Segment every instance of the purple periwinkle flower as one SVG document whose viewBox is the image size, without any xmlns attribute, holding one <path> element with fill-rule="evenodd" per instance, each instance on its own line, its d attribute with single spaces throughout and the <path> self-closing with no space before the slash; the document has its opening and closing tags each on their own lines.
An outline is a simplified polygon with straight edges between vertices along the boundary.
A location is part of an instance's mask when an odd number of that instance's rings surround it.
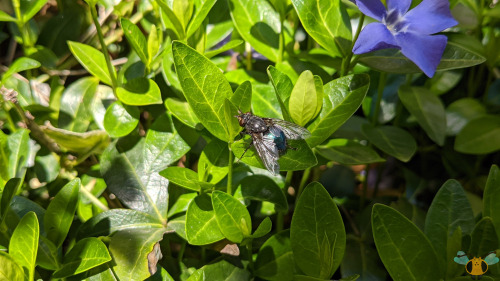
<svg viewBox="0 0 500 281">
<path fill-rule="evenodd" d="M 355 2 L 362 13 L 379 21 L 380 22 L 368 24 L 361 32 L 353 48 L 353 54 L 361 54 L 377 50 L 389 48 L 396 48 L 401 50 L 402 54 L 412 61 L 429 77 L 433 76 L 440 61 L 447 43 L 447 37 L 443 35 L 431 35 L 456 25 L 457 21 L 451 16 L 449 5 L 449 0 L 424 0 L 416 7 L 408 11 L 411 4 L 411 0 L 386 0 L 387 10 L 379 0 L 356 0 Z"/>
</svg>

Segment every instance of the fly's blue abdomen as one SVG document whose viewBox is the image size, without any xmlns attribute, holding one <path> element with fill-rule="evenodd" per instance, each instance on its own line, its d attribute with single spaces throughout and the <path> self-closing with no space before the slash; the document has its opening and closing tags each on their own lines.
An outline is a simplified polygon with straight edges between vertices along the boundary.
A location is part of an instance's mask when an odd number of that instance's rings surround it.
<svg viewBox="0 0 500 281">
<path fill-rule="evenodd" d="M 274 142 L 279 152 L 280 151 L 281 152 L 286 150 L 287 146 L 286 137 L 283 131 L 274 126 L 269 128 L 269 135 L 272 136 Z"/>
</svg>

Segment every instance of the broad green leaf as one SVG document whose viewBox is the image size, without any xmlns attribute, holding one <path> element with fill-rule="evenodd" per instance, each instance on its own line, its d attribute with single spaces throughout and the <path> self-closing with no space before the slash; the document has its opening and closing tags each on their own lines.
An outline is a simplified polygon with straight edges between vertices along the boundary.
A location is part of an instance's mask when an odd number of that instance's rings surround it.
<svg viewBox="0 0 500 281">
<path fill-rule="evenodd" d="M 226 137 L 230 140 L 233 140 L 240 132 L 242 129 L 237 118 L 234 116 L 238 115 L 238 109 L 229 99 L 225 99 L 224 104 L 225 116 L 226 126 L 227 124 L 228 137 Z"/>
<path fill-rule="evenodd" d="M 188 126 L 192 128 L 196 128 L 200 121 L 193 111 L 188 103 L 186 102 L 171 98 L 167 98 L 165 101 L 165 105 L 169 112 L 173 115 L 180 121 Z"/>
<path fill-rule="evenodd" d="M 22 23 L 27 23 L 35 14 L 39 12 L 42 7 L 46 4 L 48 0 L 36 0 L 32 1 L 28 0 L 20 0 L 21 19 Z"/>
<path fill-rule="evenodd" d="M 276 209 L 280 211 L 284 212 L 288 210 L 288 204 L 284 193 L 276 183 L 276 182 L 266 176 L 262 175 L 252 175 L 246 177 L 240 182 L 241 188 L 241 193 L 243 197 L 248 199 L 262 201 L 270 202 L 274 204 Z"/>
<path fill-rule="evenodd" d="M 447 241 L 446 265 L 446 276 L 447 280 L 459 275 L 463 272 L 464 266 L 456 263 L 454 259 L 457 255 L 458 251 L 462 250 L 462 232 L 460 227 L 457 227 L 453 234 L 449 235 Z"/>
<path fill-rule="evenodd" d="M 74 132 L 49 126 L 43 126 L 42 129 L 44 133 L 56 142 L 59 146 L 65 150 L 78 153 L 80 155 L 88 155 L 92 153 L 100 153 L 106 148 L 109 143 L 109 137 L 105 131 L 98 130 L 94 131 L 90 131 L 82 133 Z"/>
<path fill-rule="evenodd" d="M 231 103 L 239 110 L 243 112 L 250 112 L 251 108 L 252 92 L 252 84 L 248 81 L 246 81 L 241 84 L 238 87 L 230 98 Z"/>
<path fill-rule="evenodd" d="M 26 168 L 28 161 L 28 157 L 30 153 L 29 138 L 29 131 L 25 129 L 18 129 L 17 131 L 7 136 L 0 132 L 0 157 L 2 157 L 5 164 L 0 166 L 0 175 L 6 181 L 12 178 L 16 177 L 24 179 Z"/>
<path fill-rule="evenodd" d="M 104 127 L 106 131 L 110 136 L 115 138 L 122 137 L 127 135 L 135 129 L 139 121 L 140 115 L 139 109 L 137 107 L 124 105 L 118 101 L 110 105 L 107 109 L 104 118 Z"/>
<path fill-rule="evenodd" d="M 313 182 L 306 186 L 299 198 L 292 219 L 290 231 L 291 246 L 296 264 L 304 273 L 310 276 L 326 279 L 331 278 L 343 259 L 346 242 L 346 235 L 344 225 L 339 211 L 336 205 L 324 187 L 319 182 Z"/>
<path fill-rule="evenodd" d="M 169 36 L 164 44 L 166 44 L 165 48 L 163 52 L 162 69 L 162 73 L 168 85 L 172 87 L 174 91 L 181 95 L 182 93 L 182 88 L 175 70 L 174 61 L 172 48 L 172 44 Z"/>
<path fill-rule="evenodd" d="M 292 2 L 305 30 L 317 43 L 333 54 L 338 54 L 339 52 L 345 56 L 351 52 L 352 45 L 351 40 L 352 36 L 350 23 L 348 14 L 344 6 L 340 0 L 292 0 Z"/>
<path fill-rule="evenodd" d="M 485 115 L 486 113 L 486 109 L 482 103 L 475 99 L 471 98 L 462 98 L 450 104 L 446 109 L 447 135 L 456 135 L 463 129 L 466 124 L 472 120 Z"/>
<path fill-rule="evenodd" d="M 365 74 L 355 74 L 342 77 L 332 81 L 324 85 L 324 91 L 325 95 L 323 99 L 323 104 L 321 112 L 311 124 L 306 128 L 313 134 L 306 141 L 312 147 L 319 145 L 324 141 L 354 114 L 361 104 L 369 88 L 369 76 Z"/>
<path fill-rule="evenodd" d="M 230 152 L 228 148 L 228 144 L 219 140 L 215 139 L 208 143 L 204 148 L 201 155 L 198 160 L 198 179 L 201 181 L 206 181 L 211 184 L 216 184 L 222 180 L 228 173 L 228 167 L 229 163 L 228 161 Z"/>
<path fill-rule="evenodd" d="M 405 107 L 417 120 L 417 121 L 430 138 L 440 146 L 444 145 L 446 134 L 446 118 L 444 106 L 439 97 L 424 88 L 402 86 L 398 92 L 398 96 Z"/>
<path fill-rule="evenodd" d="M 347 239 L 345 255 L 341 265 L 341 271 L 343 276 L 349 276 L 358 273 L 362 280 L 386 280 L 387 273 L 380 265 L 380 259 L 375 249 L 370 245 L 356 239 Z"/>
<path fill-rule="evenodd" d="M 121 18 L 121 24 L 124 34 L 132 48 L 136 52 L 138 56 L 145 65 L 147 65 L 149 56 L 148 55 L 148 49 L 147 42 L 146 38 L 138 26 L 137 26 L 129 20 L 125 18 Z M 150 32 L 154 33 L 155 31 L 153 30 Z"/>
<path fill-rule="evenodd" d="M 188 24 L 191 17 L 193 13 L 193 1 L 178 1 L 173 0 L 175 1 L 170 1 L 172 4 L 172 10 L 179 20 L 183 28 L 183 30 L 186 30 Z"/>
<path fill-rule="evenodd" d="M 101 213 L 93 217 L 84 223 L 78 230 L 78 238 L 80 239 L 86 237 L 110 236 L 111 235 L 118 231 L 129 229 L 150 228 L 160 228 L 164 227 L 161 221 L 154 217 L 146 213 L 134 210 L 126 209 L 112 209 Z"/>
<path fill-rule="evenodd" d="M 157 29 L 155 25 L 153 25 L 152 24 L 150 33 L 147 40 L 147 44 L 148 60 L 146 65 L 150 67 L 154 60 L 160 48 L 160 45 L 158 33 L 163 31 L 160 30 L 162 29 Z"/>
<path fill-rule="evenodd" d="M 215 136 L 224 141 L 228 141 L 226 130 L 224 112 L 224 99 L 230 97 L 232 92 L 231 87 L 217 66 L 205 57 L 183 43 L 179 42 L 173 42 L 173 54 L 177 72 L 187 101 L 203 125 Z"/>
<path fill-rule="evenodd" d="M 428 89 L 435 94 L 441 95 L 446 93 L 453 89 L 461 80 L 463 76 L 464 72 L 460 70 L 453 70 L 449 71 L 441 71 L 436 73 L 432 78 L 427 80 L 425 84 Z"/>
<path fill-rule="evenodd" d="M 120 231 L 111 237 L 111 241 L 109 245 L 109 250 L 114 261 L 116 262 L 113 268 L 113 272 L 115 273 L 119 280 L 143 280 L 147 278 L 151 275 L 148 268 L 148 256 L 153 250 L 154 245 L 162 239 L 166 229 L 147 229 L 139 228 L 137 229 L 129 229 Z"/>
<path fill-rule="evenodd" d="M 34 212 L 28 212 L 21 220 L 14 231 L 11 238 L 9 246 L 9 252 L 17 263 L 24 269 L 24 280 L 27 281 L 34 280 L 35 264 L 37 255 L 39 235 L 39 228 L 37 216 Z"/>
<path fill-rule="evenodd" d="M 57 270 L 60 264 L 60 255 L 57 247 L 48 239 L 45 236 L 41 235 L 38 247 L 38 253 L 36 257 L 36 265 L 46 269 L 54 271 Z"/>
<path fill-rule="evenodd" d="M 1 195 L 0 208 L 0 216 L 1 214 L 0 225 L 4 219 L 7 213 L 7 210 L 11 202 L 11 201 L 16 194 L 18 189 L 22 183 L 20 178 L 12 178 L 7 181 L 7 182 L 3 188 Z"/>
<path fill-rule="evenodd" d="M 281 171 L 290 171 L 303 170 L 316 165 L 317 161 L 316 157 L 308 145 L 305 140 L 287 140 L 287 143 L 292 147 L 297 149 L 295 150 L 288 149 L 284 155 L 280 156 L 278 161 Z M 238 160 L 241 156 L 241 162 L 245 163 L 249 165 L 265 169 L 260 157 L 255 150 L 255 148 L 250 148 L 243 156 L 243 154 L 250 142 L 239 141 L 232 144 L 231 149 Z"/>
<path fill-rule="evenodd" d="M 385 126 L 375 127 L 365 123 L 362 127 L 362 131 L 366 137 L 368 141 L 386 153 L 404 162 L 408 162 L 410 160 L 417 150 L 417 144 L 413 136 L 403 129 L 393 126 Z"/>
<path fill-rule="evenodd" d="M 428 211 L 425 223 L 425 233 L 435 249 L 443 265 L 447 263 L 447 242 L 449 238 L 459 226 L 464 234 L 470 234 L 474 227 L 474 216 L 468 199 L 464 190 L 458 181 L 454 180 L 449 180 L 443 184 L 434 198 Z"/>
<path fill-rule="evenodd" d="M 234 40 L 230 41 L 221 47 L 220 48 L 208 51 L 204 54 L 207 58 L 211 58 L 221 53 L 225 52 L 234 48 L 240 45 L 245 42 L 242 40 Z"/>
<path fill-rule="evenodd" d="M 469 154 L 488 154 L 500 150 L 500 115 L 485 115 L 487 116 L 480 117 L 469 122 L 458 134 L 455 140 L 454 149 L 459 152 Z"/>
<path fill-rule="evenodd" d="M 270 60 L 276 62 L 279 56 L 279 36 L 282 31 L 279 13 L 275 11 L 271 4 L 265 0 L 229 0 L 229 3 L 231 15 L 234 24 L 239 33 L 246 42 L 250 43 L 255 50 L 266 57 Z"/>
<path fill-rule="evenodd" d="M 108 71 L 106 61 L 103 53 L 96 49 L 88 45 L 76 42 L 71 41 L 67 42 L 72 53 L 82 66 L 93 75 L 98 78 L 104 83 L 111 86 L 112 85 L 110 73 Z M 116 77 L 116 73 L 111 74 Z M 112 72 L 115 72 L 114 67 Z"/>
<path fill-rule="evenodd" d="M 380 257 L 391 277 L 396 281 L 421 280 L 436 281 L 441 280 L 444 270 L 441 270 L 439 260 L 430 242 L 426 237 L 414 224 L 401 214 L 395 210 L 387 206 L 379 204 L 375 204 L 372 210 L 372 227 L 374 240 Z"/>
<path fill-rule="evenodd" d="M 155 81 L 143 77 L 139 77 L 128 81 L 126 84 L 121 86 L 116 89 L 116 94 L 118 98 L 122 103 L 130 105 L 140 106 L 154 104 L 161 104 L 162 102 L 161 93 L 159 88 Z"/>
<path fill-rule="evenodd" d="M 268 85 L 257 84 L 253 86 L 252 92 L 251 107 L 254 114 L 258 116 L 269 118 L 274 118 L 283 119 L 282 116 L 279 103 L 276 95 L 272 86 Z"/>
<path fill-rule="evenodd" d="M 293 252 L 292 251 L 289 235 L 290 235 L 289 230 L 285 230 L 270 237 L 261 247 L 258 253 L 255 265 L 255 275 L 266 280 L 279 281 L 292 280 L 296 270 Z"/>
<path fill-rule="evenodd" d="M 111 260 L 111 257 L 105 244 L 99 239 L 91 237 L 83 239 L 77 242 L 65 256 L 64 258 L 64 262 L 61 268 L 54 272 L 53 277 L 56 278 L 62 278 L 72 276 L 81 273 Z"/>
<path fill-rule="evenodd" d="M 194 14 L 189 23 L 187 27 L 186 34 L 186 38 L 190 37 L 198 30 L 212 8 L 216 2 L 216 0 L 198 0 L 194 1 L 194 10 L 195 8 Z"/>
<path fill-rule="evenodd" d="M 0 251 L 0 276 L 2 276 L 7 281 L 22 281 L 24 280 L 24 276 L 22 267 L 18 264 L 16 262 L 13 258 L 13 257 L 3 251 Z"/>
<path fill-rule="evenodd" d="M 202 190 L 207 189 L 212 187 L 212 185 L 208 183 L 197 180 L 199 178 L 197 173 L 187 168 L 177 167 L 169 167 L 164 170 L 160 172 L 160 175 L 164 177 L 173 183 L 177 185 L 185 188 L 191 190 L 199 192 Z"/>
<path fill-rule="evenodd" d="M 321 111 L 323 103 L 324 91 L 323 86 L 323 82 L 320 76 L 316 75 L 314 75 L 314 80 L 316 96 L 316 109 L 313 115 L 312 119 L 314 119 Z"/>
<path fill-rule="evenodd" d="M 77 205 L 81 183 L 80 179 L 76 178 L 65 185 L 57 194 L 48 207 L 44 217 L 44 221 L 46 236 L 56 247 L 60 247 L 67 235 L 73 220 Z"/>
<path fill-rule="evenodd" d="M 93 77 L 85 77 L 74 82 L 63 92 L 60 104 L 60 109 L 58 122 L 59 128 L 75 132 L 86 132 L 91 121 L 92 115 L 91 110 L 91 106 L 93 102 L 94 96 L 96 93 L 99 80 Z"/>
<path fill-rule="evenodd" d="M 291 93 L 289 101 L 289 108 L 292 119 L 300 126 L 304 126 L 313 118 L 317 108 L 316 89 L 315 84 L 315 80 L 311 71 L 304 71 L 299 77 Z"/>
<path fill-rule="evenodd" d="M 101 157 L 101 172 L 109 190 L 116 195 L 124 205 L 132 209 L 147 213 L 155 218 L 159 221 L 165 222 L 168 206 L 168 181 L 159 175 L 159 171 L 165 169 L 171 162 L 172 158 L 166 157 L 171 151 L 158 145 L 162 143 L 149 139 L 149 131 L 146 139 L 130 136 L 116 141 L 105 150 Z M 150 153 L 155 151 L 154 158 Z"/>
<path fill-rule="evenodd" d="M 179 196 L 173 205 L 169 208 L 168 215 L 169 218 L 177 214 L 182 213 L 187 211 L 188 206 L 193 199 L 197 196 L 197 192 L 194 192 L 190 193 L 186 193 Z"/>
<path fill-rule="evenodd" d="M 493 222 L 491 218 L 485 216 L 477 223 L 471 235 L 471 242 L 469 250 L 467 253 L 468 254 L 475 257 L 485 257 L 489 252 L 494 251 L 498 248 L 499 243 L 497 234 L 495 230 Z"/>
<path fill-rule="evenodd" d="M 242 268 L 236 266 L 225 260 L 223 260 L 216 263 L 208 264 L 197 270 L 185 281 L 208 281 L 213 280 L 236 281 L 248 281 L 252 280 L 250 272 Z"/>
<path fill-rule="evenodd" d="M 218 225 L 210 196 L 206 194 L 201 194 L 190 202 L 186 215 L 186 236 L 189 243 L 193 245 L 205 245 L 213 243 L 223 239 L 224 237 Z"/>
<path fill-rule="evenodd" d="M 227 239 L 236 243 L 241 243 L 244 237 L 250 236 L 252 229 L 251 218 L 249 212 L 243 204 L 232 196 L 224 192 L 218 191 L 214 191 L 212 194 L 212 203 L 218 225 L 220 230 Z"/>
<path fill-rule="evenodd" d="M 290 96 L 294 87 L 294 86 L 290 78 L 285 74 L 273 66 L 269 66 L 267 69 L 268 76 L 274 87 L 277 99 L 280 105 L 281 110 L 283 117 L 283 119 L 290 122 L 292 120 L 290 116 L 288 108 Z"/>
<path fill-rule="evenodd" d="M 169 220 L 167 226 L 167 231 L 172 231 L 179 235 L 182 238 L 187 241 L 186 230 L 186 216 L 184 213 L 183 215 L 177 216 L 174 218 Z"/>
<path fill-rule="evenodd" d="M 2 76 L 2 84 L 11 76 L 16 73 L 22 72 L 23 71 L 40 67 L 41 65 L 39 61 L 26 57 L 21 57 L 17 59 L 10 65 L 10 66 L 7 71 L 4 72 Z"/>
<path fill-rule="evenodd" d="M 499 236 L 499 242 L 500 240 L 500 168 L 496 165 L 492 165 L 490 170 L 484 191 L 483 196 L 483 208 L 482 215 L 486 217 L 486 216 L 491 217 L 496 231 Z M 2 207 L 3 205 L 3 197 L 2 199 Z"/>
<path fill-rule="evenodd" d="M 159 0 L 155 2 L 158 3 L 161 8 L 163 13 L 166 17 L 163 18 L 168 21 L 168 25 L 173 28 L 173 30 L 175 33 L 178 39 L 183 39 L 187 38 L 185 32 L 183 25 L 178 18 L 173 10 L 173 7 L 168 5 L 165 1 L 166 0 Z"/>
<path fill-rule="evenodd" d="M 258 238 L 262 237 L 267 234 L 272 230 L 272 223 L 269 217 L 266 217 L 259 225 L 255 231 L 251 236 L 253 238 Z"/>
<path fill-rule="evenodd" d="M 341 163 L 347 165 L 355 165 L 371 163 L 383 162 L 386 160 L 379 156 L 376 151 L 369 147 L 348 139 L 332 139 L 326 145 L 317 147 L 317 152 L 323 157 L 329 160 Z"/>
<path fill-rule="evenodd" d="M 0 10 L 0 22 L 15 22 L 16 20 L 17 19 L 11 16 L 5 12 Z"/>
<path fill-rule="evenodd" d="M 483 63 L 486 60 L 484 56 L 474 48 L 466 45 L 463 42 L 462 34 L 457 36 L 449 36 L 448 43 L 441 58 L 440 64 L 437 66 L 437 70 L 446 70 L 469 67 Z M 397 49 L 385 49 L 361 55 L 359 59 L 359 62 L 375 70 L 392 73 L 420 73 L 421 71 L 414 63 L 407 58 Z M 465 40 L 470 40 L 466 38 Z"/>
</svg>

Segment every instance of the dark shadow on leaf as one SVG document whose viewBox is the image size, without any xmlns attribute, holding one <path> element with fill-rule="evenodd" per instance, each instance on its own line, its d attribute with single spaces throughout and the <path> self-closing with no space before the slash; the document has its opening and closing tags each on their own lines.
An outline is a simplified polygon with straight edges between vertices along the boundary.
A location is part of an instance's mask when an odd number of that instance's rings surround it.
<svg viewBox="0 0 500 281">
<path fill-rule="evenodd" d="M 213 211 L 213 208 L 210 196 L 207 195 L 207 194 L 203 194 L 201 195 L 196 197 L 194 200 L 195 203 L 198 207 L 199 208 L 204 211 Z"/>
<path fill-rule="evenodd" d="M 279 49 L 279 35 L 266 23 L 262 22 L 258 22 L 251 27 L 250 32 L 253 37 L 265 44 L 275 49 Z"/>
</svg>

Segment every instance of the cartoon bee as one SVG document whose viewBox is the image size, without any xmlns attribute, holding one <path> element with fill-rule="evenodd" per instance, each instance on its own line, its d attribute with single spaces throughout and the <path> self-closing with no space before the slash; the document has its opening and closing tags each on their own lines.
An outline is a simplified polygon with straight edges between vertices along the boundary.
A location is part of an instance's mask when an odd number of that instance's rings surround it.
<svg viewBox="0 0 500 281">
<path fill-rule="evenodd" d="M 490 266 L 499 262 L 499 258 L 496 256 L 495 252 L 490 252 L 483 260 L 480 256 L 479 258 L 474 257 L 470 261 L 464 251 L 457 251 L 457 257 L 454 258 L 454 261 L 459 264 L 465 265 L 466 271 L 470 274 L 472 279 L 474 280 L 480 279 L 483 274 L 487 272 L 489 264 Z"/>
</svg>

